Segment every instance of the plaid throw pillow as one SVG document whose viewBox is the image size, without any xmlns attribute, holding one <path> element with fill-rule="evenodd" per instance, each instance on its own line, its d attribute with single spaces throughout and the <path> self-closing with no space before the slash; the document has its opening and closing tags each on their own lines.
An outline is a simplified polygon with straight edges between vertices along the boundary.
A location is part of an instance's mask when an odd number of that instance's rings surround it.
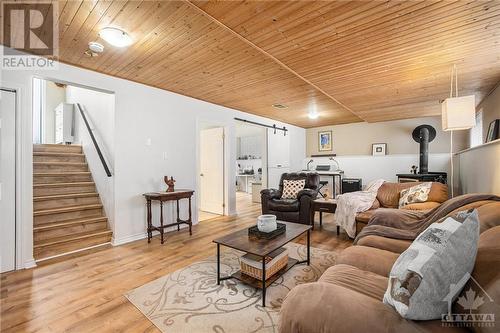
<svg viewBox="0 0 500 333">
<path fill-rule="evenodd" d="M 305 179 L 300 179 L 302 180 L 284 180 L 283 183 L 283 188 L 282 199 L 297 199 L 297 195 L 300 190 L 304 189 L 305 185 Z"/>
</svg>

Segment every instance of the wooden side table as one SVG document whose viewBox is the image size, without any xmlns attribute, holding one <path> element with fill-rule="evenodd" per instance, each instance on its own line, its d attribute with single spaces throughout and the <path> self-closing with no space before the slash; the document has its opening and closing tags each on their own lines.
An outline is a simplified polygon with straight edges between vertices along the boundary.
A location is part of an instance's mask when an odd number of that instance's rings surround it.
<svg viewBox="0 0 500 333">
<path fill-rule="evenodd" d="M 164 242 L 164 229 L 173 226 L 177 225 L 177 230 L 180 230 L 180 224 L 187 224 L 189 227 L 189 232 L 192 236 L 192 217 L 191 198 L 194 193 L 194 190 L 184 189 L 180 189 L 173 192 L 153 192 L 142 194 L 146 198 L 147 214 L 147 223 L 148 243 L 151 243 L 152 233 L 155 230 L 160 232 L 161 240 L 162 245 Z M 164 224 L 163 211 L 163 203 L 168 201 L 176 201 L 176 207 L 177 217 L 176 222 L 168 224 Z M 152 201 L 159 201 L 160 205 L 160 226 L 157 227 L 152 224 L 152 216 L 151 205 Z M 189 216 L 187 220 L 180 219 L 179 214 L 179 201 L 182 199 L 189 199 Z"/>
<path fill-rule="evenodd" d="M 320 215 L 320 228 L 322 225 L 322 216 L 323 212 L 330 213 L 335 213 L 337 207 L 337 203 L 336 200 L 325 200 L 324 198 L 320 198 L 320 199 L 313 200 L 311 203 L 311 217 L 312 229 L 314 229 L 314 220 L 315 212 L 318 211 Z M 340 228 L 337 224 L 337 235 L 339 234 Z"/>
</svg>

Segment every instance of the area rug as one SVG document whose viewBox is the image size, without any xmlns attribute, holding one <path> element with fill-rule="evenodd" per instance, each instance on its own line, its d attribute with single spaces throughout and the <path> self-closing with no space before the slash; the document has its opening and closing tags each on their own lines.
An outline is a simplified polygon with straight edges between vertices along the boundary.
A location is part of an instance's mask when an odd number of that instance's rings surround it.
<svg viewBox="0 0 500 333">
<path fill-rule="evenodd" d="M 311 247 L 311 265 L 300 264 L 295 266 L 278 279 L 267 289 L 266 300 L 266 307 L 262 307 L 261 292 L 234 279 L 224 280 L 220 285 L 216 285 L 216 257 L 214 256 L 188 266 L 135 289 L 125 295 L 131 303 L 135 306 L 157 327 L 163 332 L 174 333 L 184 332 L 197 333 L 207 332 L 222 333 L 278 332 L 278 314 L 284 298 L 291 289 L 300 284 L 316 281 L 327 268 L 335 264 L 336 253 Z M 239 258 L 243 253 L 232 249 L 221 250 L 221 276 L 232 274 L 239 269 Z M 285 246 L 289 249 L 289 256 L 300 260 L 306 258 L 306 246 L 290 243 Z"/>
</svg>

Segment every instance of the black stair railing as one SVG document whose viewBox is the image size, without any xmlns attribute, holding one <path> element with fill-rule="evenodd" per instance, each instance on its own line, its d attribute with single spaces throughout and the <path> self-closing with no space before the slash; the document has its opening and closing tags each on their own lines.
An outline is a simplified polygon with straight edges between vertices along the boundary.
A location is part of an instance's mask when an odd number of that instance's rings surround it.
<svg viewBox="0 0 500 333">
<path fill-rule="evenodd" d="M 92 130 L 88 122 L 87 118 L 83 109 L 79 103 L 76 103 L 78 109 L 83 120 L 85 124 L 89 134 L 96 150 L 101 162 L 108 177 L 112 176 L 111 172 L 105 160 L 101 150 L 99 146 Z"/>
</svg>

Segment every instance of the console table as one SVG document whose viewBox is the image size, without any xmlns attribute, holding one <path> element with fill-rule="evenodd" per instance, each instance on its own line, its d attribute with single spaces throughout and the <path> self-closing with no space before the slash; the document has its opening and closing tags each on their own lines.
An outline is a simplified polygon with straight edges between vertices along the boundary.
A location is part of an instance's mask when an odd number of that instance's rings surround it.
<svg viewBox="0 0 500 333">
<path fill-rule="evenodd" d="M 192 236 L 192 219 L 191 198 L 194 193 L 194 190 L 184 189 L 180 189 L 173 192 L 155 192 L 145 193 L 142 195 L 146 198 L 147 214 L 147 223 L 148 243 L 151 243 L 152 233 L 155 230 L 160 232 L 161 244 L 164 244 L 164 229 L 173 226 L 177 225 L 177 230 L 180 230 L 180 224 L 187 224 L 189 227 L 189 232 Z M 176 207 L 177 217 L 176 222 L 168 224 L 164 224 L 163 211 L 163 203 L 168 201 L 176 201 Z M 152 223 L 152 214 L 151 205 L 152 201 L 159 201 L 160 205 L 160 226 L 154 226 Z M 179 201 L 182 199 L 189 199 L 189 217 L 186 221 L 179 218 Z"/>
</svg>

